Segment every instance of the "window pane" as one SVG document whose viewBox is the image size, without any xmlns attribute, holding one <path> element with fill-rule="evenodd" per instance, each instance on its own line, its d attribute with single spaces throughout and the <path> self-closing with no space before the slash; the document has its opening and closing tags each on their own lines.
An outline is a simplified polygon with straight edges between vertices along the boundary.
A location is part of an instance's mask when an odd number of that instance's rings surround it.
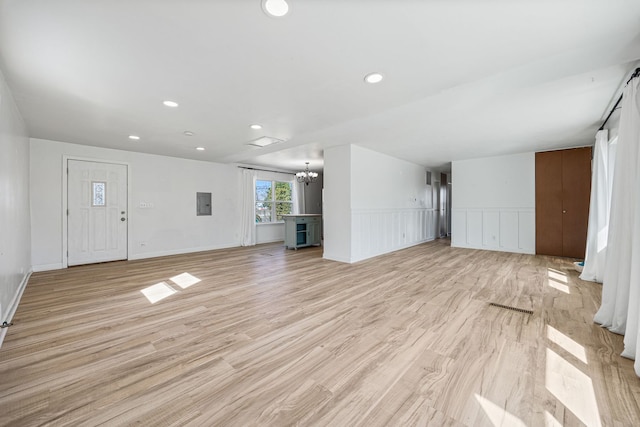
<svg viewBox="0 0 640 427">
<path fill-rule="evenodd" d="M 256 223 L 267 223 L 272 222 L 272 202 L 257 202 L 256 205 L 256 212 L 255 210 Z"/>
<path fill-rule="evenodd" d="M 276 196 L 275 200 L 280 201 L 292 201 L 292 184 L 289 182 L 275 182 L 275 196 Z"/>
<path fill-rule="evenodd" d="M 290 202 L 276 202 L 276 213 L 277 221 L 283 221 L 282 215 L 287 215 L 292 213 L 292 203 Z"/>
<path fill-rule="evenodd" d="M 266 181 L 256 180 L 256 202 L 264 201 L 268 201 L 272 200 L 272 181 Z"/>
<path fill-rule="evenodd" d="M 92 182 L 92 206 L 106 206 L 106 182 Z"/>
</svg>

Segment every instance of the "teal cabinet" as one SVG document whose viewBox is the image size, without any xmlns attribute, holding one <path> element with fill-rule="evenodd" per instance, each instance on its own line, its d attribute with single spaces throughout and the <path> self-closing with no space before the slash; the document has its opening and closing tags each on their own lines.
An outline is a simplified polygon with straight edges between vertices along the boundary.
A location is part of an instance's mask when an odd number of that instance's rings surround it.
<svg viewBox="0 0 640 427">
<path fill-rule="evenodd" d="M 285 226 L 285 247 L 289 249 L 296 249 L 302 247 L 313 246 L 317 246 L 321 245 L 322 231 L 322 216 L 318 214 L 301 214 L 299 215 L 283 215 Z"/>
</svg>

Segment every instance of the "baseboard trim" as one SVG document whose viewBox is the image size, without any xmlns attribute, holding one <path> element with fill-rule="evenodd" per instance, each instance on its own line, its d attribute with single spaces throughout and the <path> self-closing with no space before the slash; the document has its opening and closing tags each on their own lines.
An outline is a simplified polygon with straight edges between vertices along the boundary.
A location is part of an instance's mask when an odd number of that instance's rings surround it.
<svg viewBox="0 0 640 427">
<path fill-rule="evenodd" d="M 471 245 L 463 244 L 465 245 L 458 244 L 452 241 L 451 247 L 478 250 L 494 251 L 499 252 L 514 253 L 531 255 L 535 255 L 535 250 L 530 249 L 514 248 L 507 248 L 496 246 L 481 246 Z"/>
<path fill-rule="evenodd" d="M 351 263 L 354 263 L 366 260 L 372 258 L 402 250 L 415 246 L 423 244 L 435 240 L 435 238 L 429 238 L 427 239 L 421 240 L 410 243 L 405 244 L 386 250 L 371 253 L 364 255 L 353 257 Z"/>
<path fill-rule="evenodd" d="M 230 243 L 221 245 L 193 248 L 189 248 L 173 250 L 144 253 L 129 255 L 128 260 L 136 260 L 168 256 L 207 251 L 225 249 L 240 247 L 241 245 L 237 242 L 233 242 L 235 243 Z"/>
<path fill-rule="evenodd" d="M 65 268 L 62 263 L 57 263 L 53 264 L 37 265 L 32 266 L 32 271 L 35 272 L 39 272 L 55 270 L 61 269 Z"/>
<path fill-rule="evenodd" d="M 327 255 L 326 252 L 323 255 L 323 259 L 327 259 L 326 260 L 339 262 L 351 264 L 353 262 L 348 258 L 344 258 L 337 256 Z"/>
<path fill-rule="evenodd" d="M 257 242 L 256 245 L 272 243 L 280 242 L 284 243 L 284 238 L 275 238 L 277 239 L 273 239 Z"/>
<path fill-rule="evenodd" d="M 21 282 L 17 291 L 8 307 L 7 314 L 4 319 L 0 319 L 0 324 L 5 322 L 10 323 L 17 310 L 18 306 L 32 272 L 30 269 L 24 276 Z M 8 328 L 4 328 L 0 330 L 0 348 L 1 348 L 4 338 L 8 332 Z"/>
</svg>

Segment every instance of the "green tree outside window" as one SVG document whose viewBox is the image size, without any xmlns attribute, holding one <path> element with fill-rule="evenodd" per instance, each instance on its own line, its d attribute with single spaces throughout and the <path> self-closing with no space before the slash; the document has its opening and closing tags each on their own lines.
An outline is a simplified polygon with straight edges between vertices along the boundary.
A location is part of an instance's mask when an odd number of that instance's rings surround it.
<svg viewBox="0 0 640 427">
<path fill-rule="evenodd" d="M 266 223 L 283 221 L 282 216 L 293 212 L 292 195 L 292 183 L 288 182 L 256 180 L 256 223 Z"/>
</svg>

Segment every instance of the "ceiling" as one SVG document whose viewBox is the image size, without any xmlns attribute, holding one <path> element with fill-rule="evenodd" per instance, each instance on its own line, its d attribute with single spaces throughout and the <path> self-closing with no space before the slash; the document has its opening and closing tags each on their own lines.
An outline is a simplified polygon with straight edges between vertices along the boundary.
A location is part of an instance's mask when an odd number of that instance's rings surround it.
<svg viewBox="0 0 640 427">
<path fill-rule="evenodd" d="M 290 13 L 280 19 L 265 15 L 258 0 L 0 0 L 0 66 L 26 123 L 31 137 L 217 162 L 250 164 L 290 170 L 301 169 L 308 160 L 315 171 L 322 168 L 323 149 L 334 145 L 355 144 L 428 167 L 445 168 L 453 160 L 592 144 L 595 134 L 631 72 L 640 62 L 640 0 L 424 0 L 289 0 Z M 285 141 L 262 149 L 245 144 L 261 136 L 271 136 Z M 376 85 L 363 82 L 365 74 L 380 71 L 386 78 Z M 163 106 L 164 99 L 179 102 L 177 109 Z M 249 129 L 250 124 L 262 124 L 262 130 Z M 129 140 L 128 135 L 140 135 L 140 141 Z"/>
</svg>

